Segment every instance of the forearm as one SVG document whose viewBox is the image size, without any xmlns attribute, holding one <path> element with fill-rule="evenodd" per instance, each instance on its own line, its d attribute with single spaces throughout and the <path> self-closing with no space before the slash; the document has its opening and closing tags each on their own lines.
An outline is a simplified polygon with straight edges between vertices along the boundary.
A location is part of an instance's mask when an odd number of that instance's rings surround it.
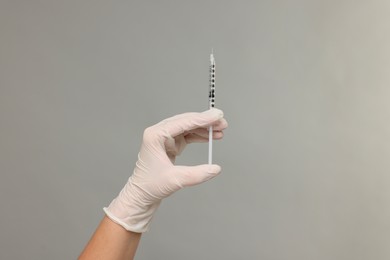
<svg viewBox="0 0 390 260">
<path fill-rule="evenodd" d="M 105 216 L 99 225 L 97 229 L 89 242 L 86 246 L 84 250 L 80 255 L 79 260 L 99 259 L 103 260 L 108 259 L 112 260 L 133 259 L 137 249 L 142 233 L 137 233 L 128 231 L 121 226 L 114 222 L 106 216 Z"/>
</svg>

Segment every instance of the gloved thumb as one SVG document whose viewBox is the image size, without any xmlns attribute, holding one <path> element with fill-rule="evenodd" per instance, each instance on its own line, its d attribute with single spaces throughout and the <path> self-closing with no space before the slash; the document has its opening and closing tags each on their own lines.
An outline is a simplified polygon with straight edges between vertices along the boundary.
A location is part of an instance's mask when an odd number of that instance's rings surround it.
<svg viewBox="0 0 390 260">
<path fill-rule="evenodd" d="M 212 164 L 214 165 L 205 164 L 204 165 L 190 166 L 175 166 L 175 175 L 178 182 L 181 187 L 191 186 L 202 183 L 211 179 L 218 175 L 221 171 L 221 167 L 218 165 Z"/>
</svg>

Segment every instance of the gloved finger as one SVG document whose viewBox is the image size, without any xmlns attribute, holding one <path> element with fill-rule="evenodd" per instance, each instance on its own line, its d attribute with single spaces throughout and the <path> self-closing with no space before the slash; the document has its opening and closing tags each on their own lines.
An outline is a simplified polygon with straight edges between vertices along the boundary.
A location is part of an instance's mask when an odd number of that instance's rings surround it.
<svg viewBox="0 0 390 260">
<path fill-rule="evenodd" d="M 174 137 L 183 133 L 187 131 L 192 130 L 198 128 L 206 127 L 223 118 L 223 113 L 220 109 L 213 108 L 201 113 L 187 113 L 175 116 L 164 121 L 160 124 L 156 125 L 169 135 Z"/>
<path fill-rule="evenodd" d="M 197 114 L 201 114 L 206 112 L 210 112 L 210 110 L 218 110 L 222 112 L 220 109 L 214 108 L 210 108 L 212 109 L 206 110 L 200 113 L 196 112 L 188 112 L 180 114 L 175 115 L 171 117 L 167 118 L 163 120 L 159 123 L 157 124 L 164 123 L 165 123 L 169 121 L 173 121 L 186 117 Z"/>
<path fill-rule="evenodd" d="M 214 165 L 203 164 L 205 165 L 189 166 L 175 166 L 175 175 L 176 179 L 180 186 L 184 187 L 189 186 L 191 186 L 202 183 L 213 178 L 218 175 L 221 171 L 221 167 L 218 165 L 212 164 Z"/>
<path fill-rule="evenodd" d="M 197 128 L 199 129 L 190 130 L 188 134 L 184 134 L 185 136 L 189 134 L 194 134 L 198 135 L 202 137 L 207 137 L 208 139 L 209 134 L 209 130 L 205 128 Z M 213 133 L 221 132 L 223 131 L 215 130 L 213 127 Z"/>
<path fill-rule="evenodd" d="M 206 136 L 207 137 L 196 134 L 189 134 L 185 136 L 185 140 L 187 144 L 194 143 L 202 143 L 210 141 L 208 135 Z M 223 132 L 213 132 L 213 138 L 214 140 L 218 140 L 223 138 Z"/>
<path fill-rule="evenodd" d="M 213 130 L 221 131 L 227 128 L 228 127 L 228 123 L 225 118 L 222 118 L 212 124 L 213 128 Z M 193 129 L 186 132 L 193 133 L 197 133 L 195 134 L 203 133 L 207 133 L 209 132 L 208 128 L 209 128 L 207 125 L 206 127 L 198 128 Z"/>
<path fill-rule="evenodd" d="M 228 123 L 225 118 L 221 118 L 221 119 L 214 123 L 213 126 L 213 130 L 217 130 L 221 131 L 227 128 L 228 127 Z"/>
<path fill-rule="evenodd" d="M 181 154 L 181 153 L 184 149 L 187 143 L 184 136 L 182 135 L 180 135 L 174 138 L 170 137 L 168 137 L 165 141 L 165 147 L 166 153 L 172 155 L 176 156 Z"/>
</svg>

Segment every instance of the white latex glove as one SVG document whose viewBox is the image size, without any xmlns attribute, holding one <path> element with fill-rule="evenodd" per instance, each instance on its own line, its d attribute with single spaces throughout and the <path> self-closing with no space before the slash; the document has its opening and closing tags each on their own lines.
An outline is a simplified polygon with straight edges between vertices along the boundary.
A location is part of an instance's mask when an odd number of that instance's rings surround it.
<svg viewBox="0 0 390 260">
<path fill-rule="evenodd" d="M 180 154 L 188 143 L 197 142 L 208 142 L 208 126 L 213 125 L 213 139 L 221 139 L 223 136 L 223 130 L 228 126 L 221 110 L 213 108 L 202 113 L 188 113 L 182 114 L 166 119 L 155 125 L 148 128 L 144 131 L 143 140 L 134 171 L 127 183 L 119 194 L 104 211 L 108 217 L 128 230 L 141 233 L 147 231 L 154 213 L 157 209 L 162 199 L 184 187 L 198 184 L 206 181 L 214 177 L 220 173 L 221 169 L 219 165 L 178 166 L 174 165 L 175 157 Z"/>
</svg>

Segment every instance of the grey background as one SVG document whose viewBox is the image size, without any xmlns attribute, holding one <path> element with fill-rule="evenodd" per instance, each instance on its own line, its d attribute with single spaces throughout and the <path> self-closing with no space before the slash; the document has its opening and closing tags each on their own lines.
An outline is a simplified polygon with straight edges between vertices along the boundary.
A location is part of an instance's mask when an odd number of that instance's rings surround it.
<svg viewBox="0 0 390 260">
<path fill-rule="evenodd" d="M 381 260 L 390 259 L 390 102 L 390 1 L 382 1 L 281 1 L 0 1 L 0 7 L 0 226 L 0 259 L 76 259 L 103 216 L 102 209 L 117 195 L 131 173 L 140 144 L 143 129 L 169 116 L 188 111 L 202 111 L 207 109 L 209 52 L 213 46 L 217 62 L 217 106 L 223 109 L 230 125 L 223 140 L 215 145 L 215 160 L 224 168 L 221 176 L 203 185 L 182 190 L 164 201 L 155 218 L 150 232 L 143 236 L 136 259 L 301 259 L 370 259 Z M 188 147 L 178 163 L 193 165 L 207 162 L 207 144 Z"/>
</svg>

